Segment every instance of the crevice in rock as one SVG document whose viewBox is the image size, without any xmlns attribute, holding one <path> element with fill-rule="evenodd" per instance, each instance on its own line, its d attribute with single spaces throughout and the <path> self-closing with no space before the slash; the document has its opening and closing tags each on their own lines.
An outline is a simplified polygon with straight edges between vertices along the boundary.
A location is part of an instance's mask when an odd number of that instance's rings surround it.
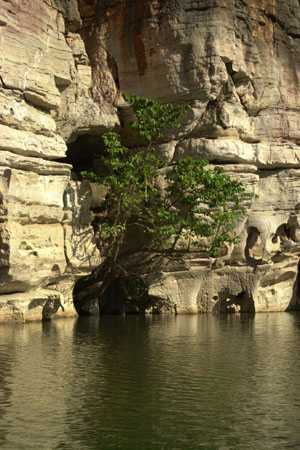
<svg viewBox="0 0 300 450">
<path fill-rule="evenodd" d="M 145 314 L 146 311 L 153 314 L 159 314 L 166 311 L 175 312 L 174 305 L 164 299 L 149 295 L 148 291 L 148 287 L 143 278 L 143 276 L 121 277 L 113 279 L 99 298 L 99 294 L 103 281 L 101 280 L 100 272 L 96 269 L 92 274 L 77 281 L 74 287 L 73 292 L 74 305 L 78 314 L 82 316 L 95 315 L 118 315 Z"/>
<path fill-rule="evenodd" d="M 257 173 L 258 176 L 259 174 L 259 178 L 264 178 L 272 176 L 278 174 L 280 174 L 280 172 L 283 172 L 287 170 L 289 168 L 285 167 L 280 167 L 276 168 L 268 167 L 259 167 Z"/>
<path fill-rule="evenodd" d="M 219 5 L 214 5 L 208 4 L 210 5 L 202 5 L 204 6 L 199 5 L 196 7 L 188 7 L 183 10 L 187 13 L 196 13 L 205 12 L 219 7 Z"/>
<path fill-rule="evenodd" d="M 254 83 L 246 72 L 242 70 L 235 70 L 233 66 L 234 62 L 225 57 L 221 57 L 225 65 L 227 73 L 229 78 L 228 85 L 232 84 L 232 87 L 228 86 L 226 88 L 230 91 L 234 90 L 239 100 L 241 105 L 249 117 L 257 116 L 259 112 L 257 108 L 249 107 L 249 105 L 245 99 L 250 92 L 255 102 L 258 98 Z"/>
<path fill-rule="evenodd" d="M 61 13 L 64 17 L 65 18 L 65 22 L 69 31 L 73 31 L 76 32 L 80 27 L 82 23 L 81 18 L 79 12 L 78 5 L 77 1 L 71 0 L 54 0 L 54 5 Z"/>
<path fill-rule="evenodd" d="M 0 76 L 0 83 L 1 87 L 6 88 L 7 88 L 5 85 L 4 81 L 1 75 Z"/>
<path fill-rule="evenodd" d="M 280 239 L 281 243 L 283 243 L 289 240 L 295 241 L 295 237 L 296 227 L 289 223 L 284 223 L 277 228 L 275 235 L 273 238 L 274 240 L 276 236 L 277 237 Z"/>
<path fill-rule="evenodd" d="M 104 294 L 100 310 L 100 315 L 115 314 L 135 314 L 144 313 L 146 308 L 149 308 L 153 303 L 148 295 L 145 286 L 143 286 L 143 292 L 139 292 L 137 288 L 138 280 L 120 280 L 121 281 L 116 280 L 108 287 Z"/>
<path fill-rule="evenodd" d="M 244 290 L 236 294 L 231 293 L 228 288 L 225 288 L 220 291 L 218 295 L 214 297 L 216 302 L 213 309 L 213 312 L 220 313 L 255 313 L 255 307 L 253 299 L 250 293 Z"/>
<path fill-rule="evenodd" d="M 287 309 L 289 311 L 299 311 L 300 309 L 300 260 L 299 260 L 297 268 L 297 276 L 294 284 L 293 295 L 290 303 Z"/>
<path fill-rule="evenodd" d="M 260 234 L 259 230 L 255 227 L 252 226 L 247 229 L 248 235 L 245 248 L 245 257 L 247 262 L 251 265 L 252 265 L 256 266 L 260 260 L 262 260 L 263 255 L 262 254 L 261 241 Z"/>
<path fill-rule="evenodd" d="M 285 23 L 278 18 L 278 17 L 271 13 L 267 13 L 266 11 L 265 15 L 272 23 L 280 27 L 283 32 L 284 32 L 290 37 L 294 39 L 300 39 L 300 30 L 299 32 L 295 32 L 291 31 L 287 28 Z"/>
<path fill-rule="evenodd" d="M 89 134 L 84 134 L 79 136 L 76 140 L 66 144 L 68 148 L 65 158 L 58 160 L 61 162 L 71 164 L 73 169 L 73 173 L 79 176 L 82 171 L 91 170 L 98 172 L 101 171 L 101 156 L 103 155 L 104 147 L 103 141 L 101 137 L 95 135 Z"/>
</svg>

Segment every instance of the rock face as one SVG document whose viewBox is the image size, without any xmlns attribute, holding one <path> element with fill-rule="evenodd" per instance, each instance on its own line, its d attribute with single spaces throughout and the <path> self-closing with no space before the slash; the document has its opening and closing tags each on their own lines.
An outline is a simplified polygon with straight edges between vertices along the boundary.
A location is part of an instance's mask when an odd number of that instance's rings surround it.
<svg viewBox="0 0 300 450">
<path fill-rule="evenodd" d="M 91 188 L 85 183 L 75 181 L 71 173 L 71 166 L 63 161 L 66 156 L 68 142 L 85 133 L 98 134 L 108 127 L 114 127 L 118 121 L 114 108 L 110 105 L 95 102 L 91 93 L 92 82 L 91 67 L 82 39 L 76 31 L 81 24 L 77 1 L 48 1 L 0 0 L 0 229 L 0 321 L 50 318 L 53 314 L 64 315 L 74 315 L 72 296 L 73 282 L 84 273 L 89 273 L 99 262 L 100 258 L 91 224 Z"/>
<path fill-rule="evenodd" d="M 196 259 L 190 270 L 158 274 L 155 282 L 150 282 L 149 292 L 153 297 L 167 300 L 174 304 L 178 312 L 190 312 L 239 309 L 243 311 L 282 311 L 297 304 L 297 283 L 299 244 L 300 115 L 300 6 L 297 0 L 252 0 L 246 2 L 242 0 L 147 0 L 133 2 L 125 1 L 100 2 L 93 14 L 91 1 L 89 10 L 81 7 L 84 23 L 93 23 L 93 34 L 108 52 L 115 71 L 114 77 L 121 91 L 175 101 L 188 102 L 192 107 L 192 113 L 179 133 L 162 146 L 162 152 L 169 162 L 187 155 L 206 158 L 213 164 L 223 165 L 226 170 L 246 183 L 255 194 L 246 219 L 240 226 L 240 244 L 214 265 L 206 261 L 206 267 L 200 267 Z"/>
<path fill-rule="evenodd" d="M 297 277 L 298 256 L 292 255 L 287 256 L 279 262 L 273 262 L 264 264 L 253 270 L 254 267 L 229 265 L 223 268 L 215 269 L 208 264 L 206 268 L 196 266 L 188 271 L 166 272 L 159 275 L 158 279 L 150 283 L 149 293 L 152 298 L 158 300 L 163 304 L 167 304 L 169 310 L 173 310 L 178 314 L 183 313 L 187 314 L 203 312 L 236 312 L 247 313 L 271 311 L 286 311 L 295 308 L 297 303 L 296 294 L 294 290 L 295 281 Z"/>
<path fill-rule="evenodd" d="M 163 273 L 150 283 L 149 291 L 153 298 L 171 299 L 177 312 L 219 311 L 237 309 L 244 311 L 275 311 L 297 306 L 298 274 L 300 186 L 300 8 L 298 0 L 145 0 L 134 1 L 124 0 L 0 0 L 0 320 L 48 318 L 52 315 L 73 314 L 72 289 L 75 280 L 98 264 L 100 258 L 91 225 L 91 187 L 73 177 L 67 150 L 81 136 L 100 136 L 103 130 L 120 125 L 116 111 L 121 91 L 189 103 L 193 109 L 182 129 L 162 145 L 162 151 L 169 162 L 188 154 L 203 157 L 244 181 L 255 194 L 246 219 L 239 226 L 240 243 L 218 261 L 206 261 L 204 265 L 195 258 L 188 270 Z M 82 145 L 82 153 L 89 150 Z"/>
</svg>

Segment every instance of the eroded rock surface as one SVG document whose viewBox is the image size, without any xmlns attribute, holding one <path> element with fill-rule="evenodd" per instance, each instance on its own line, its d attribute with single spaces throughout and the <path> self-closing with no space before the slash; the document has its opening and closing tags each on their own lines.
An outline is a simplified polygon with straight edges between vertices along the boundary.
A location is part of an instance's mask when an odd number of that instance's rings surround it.
<svg viewBox="0 0 300 450">
<path fill-rule="evenodd" d="M 124 0 L 103 2 L 93 14 L 92 1 L 89 10 L 84 21 L 93 24 L 93 31 L 113 60 L 118 85 L 122 91 L 174 101 L 188 102 L 193 108 L 182 130 L 161 146 L 161 152 L 169 163 L 186 155 L 206 158 L 213 164 L 222 165 L 229 173 L 240 178 L 255 194 L 246 219 L 239 227 L 240 243 L 210 269 L 196 268 L 179 272 L 162 274 L 159 280 L 149 287 L 153 297 L 168 299 L 176 306 L 178 312 L 190 312 L 232 309 L 235 302 L 240 310 L 272 311 L 285 310 L 299 302 L 295 296 L 299 246 L 299 211 L 300 189 L 299 183 L 300 153 L 300 8 L 297 0 L 250 0 L 184 0 L 179 2 L 174 0 L 129 2 Z"/>
<path fill-rule="evenodd" d="M 141 0 L 137 1 L 121 0 L 0 0 L 0 321 L 14 318 L 31 319 L 72 313 L 72 289 L 74 280 L 97 265 L 100 258 L 91 225 L 90 205 L 92 200 L 89 186 L 74 179 L 69 159 L 65 160 L 68 146 L 81 136 L 100 136 L 103 131 L 120 125 L 116 110 L 120 104 L 122 91 L 191 104 L 191 111 L 179 133 L 172 133 L 161 146 L 161 151 L 168 163 L 189 154 L 208 159 L 213 164 L 223 166 L 227 172 L 241 179 L 255 195 L 248 207 L 248 215 L 239 226 L 240 243 L 217 261 L 198 262 L 197 258 L 184 270 L 166 272 L 150 284 L 149 291 L 153 298 L 168 298 L 178 312 L 220 311 L 238 309 L 242 311 L 281 311 L 298 304 L 298 279 L 300 184 L 300 10 L 299 0 Z M 81 139 L 82 151 L 87 152 L 87 139 Z"/>
<path fill-rule="evenodd" d="M 163 305 L 162 310 L 173 311 L 177 313 L 189 314 L 203 312 L 237 312 L 246 313 L 276 311 L 286 311 L 294 308 L 297 301 L 294 292 L 298 271 L 298 256 L 289 254 L 282 257 L 281 261 L 268 263 L 257 266 L 254 271 L 252 266 L 240 266 L 228 265 L 221 268 L 215 268 L 209 264 L 205 267 L 199 267 L 198 263 L 188 271 L 168 272 L 157 274 L 155 281 L 150 281 L 149 295 Z"/>
<path fill-rule="evenodd" d="M 0 0 L 0 237 L 0 321 L 49 318 L 53 315 L 67 315 L 74 314 L 72 295 L 74 281 L 84 273 L 88 273 L 101 261 L 91 225 L 91 191 L 88 185 L 74 180 L 71 171 L 72 167 L 65 162 L 68 142 L 85 133 L 100 135 L 104 129 L 114 127 L 118 122 L 115 110 L 111 104 L 101 104 L 95 101 L 92 95 L 92 70 L 82 39 L 78 32 L 82 24 L 77 1 L 43 0 L 32 1 L 14 0 Z"/>
</svg>

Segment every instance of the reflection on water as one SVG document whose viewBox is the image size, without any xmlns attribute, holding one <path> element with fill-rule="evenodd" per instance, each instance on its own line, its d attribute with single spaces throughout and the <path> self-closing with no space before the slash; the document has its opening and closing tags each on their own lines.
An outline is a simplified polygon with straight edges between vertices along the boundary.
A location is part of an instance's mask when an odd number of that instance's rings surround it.
<svg viewBox="0 0 300 450">
<path fill-rule="evenodd" d="M 298 356 L 300 341 L 300 316 L 285 313 L 238 317 L 233 315 L 221 317 L 205 316 L 170 317 L 109 317 L 98 319 L 63 320 L 45 324 L 32 324 L 0 327 L 0 448 L 6 450 L 171 450 L 256 449 L 266 450 L 291 448 L 300 450 L 300 362 Z"/>
</svg>

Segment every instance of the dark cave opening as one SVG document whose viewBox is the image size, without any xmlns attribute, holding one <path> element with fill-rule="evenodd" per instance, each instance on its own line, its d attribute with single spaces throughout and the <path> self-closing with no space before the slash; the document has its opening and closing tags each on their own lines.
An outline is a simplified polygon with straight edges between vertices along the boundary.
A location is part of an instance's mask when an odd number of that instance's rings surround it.
<svg viewBox="0 0 300 450">
<path fill-rule="evenodd" d="M 255 307 L 253 299 L 251 294 L 246 290 L 242 290 L 236 294 L 232 294 L 229 288 L 223 288 L 214 298 L 216 302 L 213 309 L 213 312 L 220 313 L 251 313 L 251 314 L 255 313 Z"/>
<path fill-rule="evenodd" d="M 245 252 L 245 256 L 246 260 L 249 264 L 255 264 L 260 258 L 256 259 L 253 254 L 253 251 L 259 242 L 260 240 L 260 234 L 259 230 L 255 227 L 254 226 L 250 226 L 247 230 L 248 235 L 244 252 Z"/>
<path fill-rule="evenodd" d="M 72 165 L 74 173 L 78 175 L 83 171 L 89 170 L 93 170 L 95 172 L 101 172 L 102 165 L 101 161 L 104 151 L 104 146 L 103 139 L 96 135 L 84 134 L 79 136 L 76 140 L 71 142 L 67 144 L 68 149 L 64 161 L 65 162 Z"/>
<path fill-rule="evenodd" d="M 282 243 L 283 242 L 286 240 L 290 240 L 293 241 L 297 240 L 295 238 L 296 227 L 291 225 L 290 223 L 284 223 L 277 228 L 275 235 L 279 237 Z"/>
<path fill-rule="evenodd" d="M 147 287 L 142 278 L 138 276 L 114 278 L 107 286 L 104 292 L 99 298 L 99 293 L 101 289 L 103 281 L 99 275 L 101 270 L 85 277 L 78 279 L 75 284 L 73 290 L 73 296 L 74 306 L 79 316 L 102 315 L 119 315 L 144 314 L 147 309 L 152 308 L 152 313 L 160 313 L 160 307 L 165 306 L 160 302 L 156 302 L 149 296 Z"/>
</svg>

